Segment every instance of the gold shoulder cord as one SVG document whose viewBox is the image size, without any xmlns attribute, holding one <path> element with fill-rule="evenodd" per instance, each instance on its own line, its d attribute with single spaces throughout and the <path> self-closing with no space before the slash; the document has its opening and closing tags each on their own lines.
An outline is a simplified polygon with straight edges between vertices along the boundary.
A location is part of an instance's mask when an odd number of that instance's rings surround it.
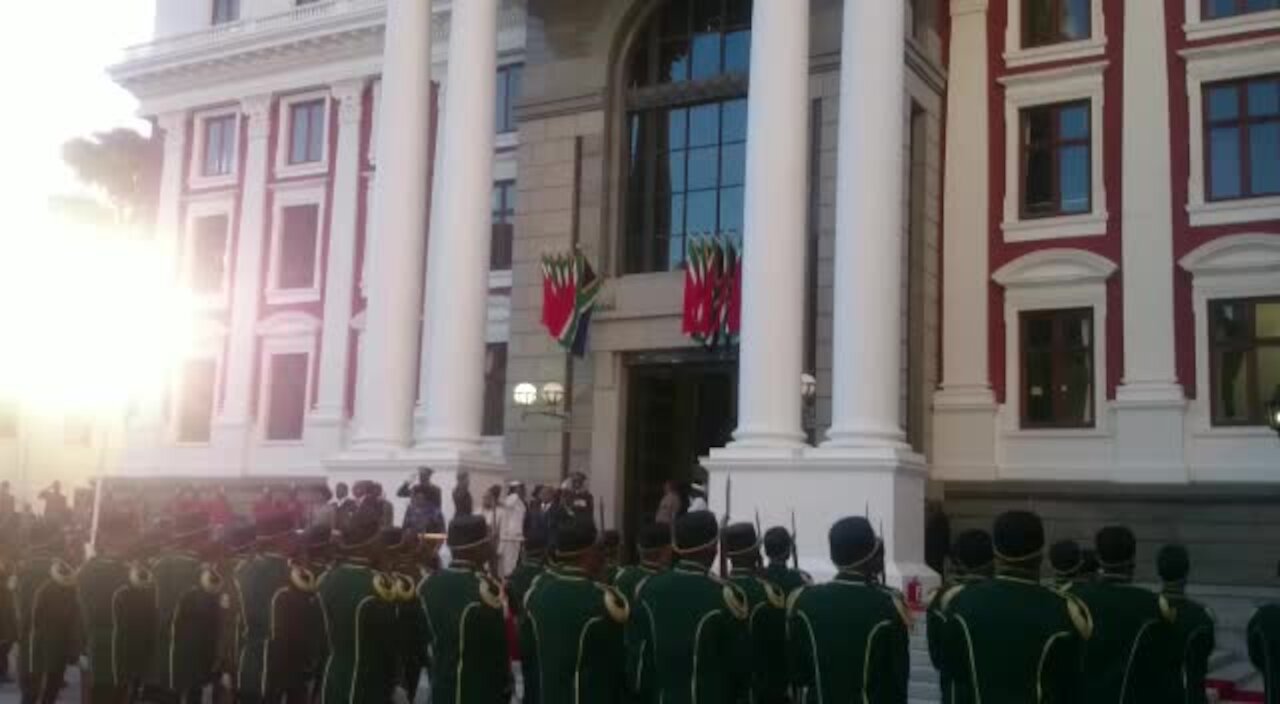
<svg viewBox="0 0 1280 704">
<path fill-rule="evenodd" d="M 505 609 L 505 595 L 502 587 L 486 575 L 476 575 L 479 581 L 478 588 L 479 594 L 484 604 L 491 608 L 498 609 Z"/>
<path fill-rule="evenodd" d="M 786 608 L 786 597 L 780 589 L 767 580 L 761 579 L 759 580 L 763 587 L 768 601 L 770 605 L 776 608 Z"/>
<path fill-rule="evenodd" d="M 73 587 L 76 583 L 78 574 L 76 570 L 63 560 L 59 559 L 53 561 L 50 568 L 50 578 L 58 585 L 64 587 Z"/>
<path fill-rule="evenodd" d="M 372 579 L 372 585 L 375 593 L 380 600 L 387 602 L 394 602 L 397 600 L 396 589 L 394 579 L 382 572 L 374 572 Z"/>
<path fill-rule="evenodd" d="M 140 589 L 148 589 L 154 586 L 154 575 L 146 566 L 137 562 L 129 564 L 129 580 L 132 587 Z"/>
<path fill-rule="evenodd" d="M 1173 623 L 1177 617 L 1177 610 L 1163 594 L 1158 597 L 1159 606 L 1163 619 L 1169 623 Z"/>
<path fill-rule="evenodd" d="M 307 593 L 313 593 L 317 591 L 317 579 L 313 572 L 301 563 L 290 562 L 290 581 L 293 587 L 298 590 Z"/>
<path fill-rule="evenodd" d="M 1076 630 L 1084 640 L 1089 640 L 1093 634 L 1094 628 L 1091 614 L 1087 606 L 1073 594 L 1067 593 L 1062 595 L 1066 601 L 1069 615 Z"/>
<path fill-rule="evenodd" d="M 630 607 L 625 597 L 617 590 L 610 586 L 602 585 L 598 585 L 603 593 L 604 604 L 609 615 L 614 621 L 620 624 L 625 624 L 629 618 L 630 612 Z"/>
<path fill-rule="evenodd" d="M 749 614 L 748 604 L 745 597 L 736 586 L 729 584 L 723 584 L 722 589 L 722 595 L 726 605 L 734 617 L 740 620 L 745 620 Z"/>
</svg>

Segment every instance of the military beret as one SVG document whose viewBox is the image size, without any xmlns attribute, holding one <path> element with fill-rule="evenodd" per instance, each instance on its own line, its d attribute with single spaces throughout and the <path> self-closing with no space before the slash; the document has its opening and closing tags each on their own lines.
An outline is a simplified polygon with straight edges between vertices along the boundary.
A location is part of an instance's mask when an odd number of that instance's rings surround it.
<svg viewBox="0 0 1280 704">
<path fill-rule="evenodd" d="M 1177 582 L 1185 580 L 1189 574 L 1190 566 L 1189 554 L 1186 548 L 1181 545 L 1174 544 L 1162 547 L 1157 556 L 1157 570 L 1162 580 L 1166 582 Z"/>
<path fill-rule="evenodd" d="M 569 556 L 579 554 L 596 544 L 598 537 L 596 526 L 590 518 L 580 516 L 564 521 L 557 526 L 554 537 L 554 550 L 558 556 Z"/>
<path fill-rule="evenodd" d="M 640 551 L 647 551 L 671 547 L 671 525 L 661 522 L 647 524 L 641 529 L 637 543 Z"/>
<path fill-rule="evenodd" d="M 207 514 L 202 512 L 193 512 L 180 514 L 176 518 L 173 532 L 176 538 L 183 538 L 192 537 L 208 530 L 209 528 L 209 519 Z"/>
<path fill-rule="evenodd" d="M 353 514 L 341 536 L 341 545 L 345 548 L 353 548 L 364 547 L 380 537 L 380 512 L 362 509 Z"/>
<path fill-rule="evenodd" d="M 524 548 L 526 552 L 537 553 L 542 553 L 547 549 L 548 543 L 548 532 L 546 526 L 538 522 L 533 522 L 524 533 Z"/>
<path fill-rule="evenodd" d="M 726 527 L 723 532 L 723 546 L 726 556 L 732 557 L 757 552 L 759 544 L 754 526 L 746 522 L 732 524 Z"/>
<path fill-rule="evenodd" d="M 719 527 L 715 515 L 709 511 L 693 511 L 677 518 L 673 533 L 674 548 L 677 553 L 686 554 L 701 552 L 715 547 L 718 540 Z"/>
<path fill-rule="evenodd" d="M 1042 555 L 1045 539 L 1043 525 L 1039 516 L 1029 511 L 1016 510 L 1005 512 L 996 518 L 993 528 L 993 546 L 996 557 L 1009 561 L 1018 561 L 1038 558 Z"/>
<path fill-rule="evenodd" d="M 259 516 L 255 522 L 256 535 L 258 540 L 269 540 L 279 538 L 292 531 L 294 522 L 291 515 L 282 511 L 276 511 Z"/>
<path fill-rule="evenodd" d="M 829 530 L 829 540 L 830 554 L 832 561 L 839 569 L 849 569 L 862 566 L 868 562 L 879 552 L 880 542 L 867 518 L 855 516 L 843 518 L 835 522 Z"/>
<path fill-rule="evenodd" d="M 224 533 L 221 541 L 225 548 L 233 553 L 237 552 L 241 552 L 249 548 L 256 539 L 257 535 L 256 529 L 253 524 L 242 524 L 228 528 Z"/>
<path fill-rule="evenodd" d="M 1131 530 L 1124 526 L 1107 526 L 1098 531 L 1095 538 L 1095 544 L 1099 563 L 1104 568 L 1127 567 L 1133 563 L 1136 552 L 1136 540 Z"/>
<path fill-rule="evenodd" d="M 991 564 L 994 558 L 994 553 L 991 536 L 985 530 L 972 529 L 961 532 L 956 538 L 951 548 L 951 559 L 960 569 L 968 571 L 982 570 Z"/>
<path fill-rule="evenodd" d="M 768 529 L 763 536 L 763 545 L 765 554 L 771 558 L 780 558 L 788 555 L 792 547 L 792 539 L 788 531 L 784 528 L 780 526 L 775 526 Z"/>
<path fill-rule="evenodd" d="M 619 547 L 621 540 L 619 531 L 613 529 L 609 529 L 603 531 L 600 535 L 600 541 L 603 548 L 610 549 L 615 549 Z"/>
<path fill-rule="evenodd" d="M 447 532 L 447 543 L 451 550 L 465 549 L 482 545 L 490 540 L 489 528 L 483 517 L 476 515 L 457 516 L 449 524 Z"/>
<path fill-rule="evenodd" d="M 1080 571 L 1083 565 L 1083 555 L 1079 544 L 1072 540 L 1060 540 L 1051 545 L 1049 549 L 1049 561 L 1055 573 L 1061 576 L 1068 576 L 1076 574 Z"/>
</svg>

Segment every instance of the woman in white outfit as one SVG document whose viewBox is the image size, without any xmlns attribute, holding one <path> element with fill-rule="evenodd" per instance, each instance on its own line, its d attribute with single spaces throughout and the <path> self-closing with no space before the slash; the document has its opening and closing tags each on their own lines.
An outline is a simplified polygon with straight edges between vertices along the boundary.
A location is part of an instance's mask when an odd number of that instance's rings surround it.
<svg viewBox="0 0 1280 704">
<path fill-rule="evenodd" d="M 517 565 L 523 541 L 523 529 L 527 509 L 524 497 L 524 485 L 518 481 L 513 481 L 508 484 L 508 491 L 501 504 L 497 531 L 499 539 L 498 551 L 500 574 L 503 578 L 510 575 Z"/>
</svg>

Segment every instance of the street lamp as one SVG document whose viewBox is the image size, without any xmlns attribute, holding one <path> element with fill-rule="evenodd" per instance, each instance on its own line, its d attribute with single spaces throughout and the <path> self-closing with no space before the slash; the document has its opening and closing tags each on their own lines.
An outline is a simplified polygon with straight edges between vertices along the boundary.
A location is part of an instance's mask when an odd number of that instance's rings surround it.
<svg viewBox="0 0 1280 704">
<path fill-rule="evenodd" d="M 539 415 L 555 418 L 561 420 L 567 420 L 568 416 L 562 405 L 565 399 L 565 389 L 563 385 L 555 381 L 545 383 L 540 390 L 532 383 L 523 382 L 516 385 L 513 392 L 513 399 L 516 405 L 523 409 L 523 417 L 535 416 Z"/>
<path fill-rule="evenodd" d="M 1267 421 L 1268 426 L 1280 436 L 1280 384 L 1276 388 L 1272 398 L 1266 405 Z"/>
</svg>

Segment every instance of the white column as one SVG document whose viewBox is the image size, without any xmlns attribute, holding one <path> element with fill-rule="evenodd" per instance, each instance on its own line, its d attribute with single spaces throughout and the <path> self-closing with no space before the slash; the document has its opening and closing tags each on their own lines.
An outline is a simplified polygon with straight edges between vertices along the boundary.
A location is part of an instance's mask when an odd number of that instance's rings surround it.
<svg viewBox="0 0 1280 704">
<path fill-rule="evenodd" d="M 431 4 L 422 0 L 389 0 L 381 93 L 378 119 L 377 174 L 373 207 L 377 215 L 379 232 L 371 240 L 378 244 L 368 251 L 367 310 L 358 377 L 356 450 L 388 451 L 407 446 L 412 436 L 412 421 L 418 353 L 417 336 L 421 297 L 424 236 L 426 231 L 426 200 L 429 184 L 428 136 L 431 131 L 430 97 L 431 33 Z"/>
<path fill-rule="evenodd" d="M 242 111 L 246 119 L 245 131 L 247 144 L 239 222 L 236 234 L 235 262 L 232 283 L 230 339 L 225 363 L 226 373 L 225 402 L 216 421 L 222 430 L 230 435 L 248 431 L 251 420 L 251 405 L 256 363 L 256 329 L 262 285 L 263 258 L 267 236 L 265 214 L 268 167 L 268 148 L 272 99 L 265 94 L 242 101 Z"/>
<path fill-rule="evenodd" d="M 331 93 L 339 105 L 338 134 L 326 274 L 317 401 L 311 420 L 322 425 L 340 426 L 344 414 L 346 385 L 350 358 L 351 323 L 356 274 L 354 269 L 360 188 L 360 144 L 365 78 L 333 85 Z"/>
<path fill-rule="evenodd" d="M 1166 25 L 1165 3 L 1126 0 L 1123 69 L 1122 190 L 1124 201 L 1121 211 L 1124 333 L 1123 379 L 1116 396 L 1117 430 L 1117 474 L 1129 481 L 1187 481 L 1187 471 L 1183 454 L 1182 419 L 1185 397 L 1176 377 L 1173 299 L 1172 202 L 1170 152 L 1170 111 L 1165 33 L 1149 29 Z"/>
<path fill-rule="evenodd" d="M 731 449 L 735 451 L 768 448 L 790 452 L 802 447 L 800 376 L 802 372 L 805 271 L 809 105 L 809 3 L 795 0 L 757 0 L 753 8 L 745 188 L 742 305 L 739 357 L 738 424 Z"/>
<path fill-rule="evenodd" d="M 944 182 L 943 290 L 942 303 L 943 364 L 941 389 L 934 395 L 934 476 L 941 478 L 995 478 L 995 401 L 989 379 L 988 326 L 989 251 L 989 78 L 986 58 L 988 46 L 988 0 L 953 0 L 951 7 L 951 34 L 947 94 L 947 132 Z"/>
<path fill-rule="evenodd" d="M 904 434 L 900 422 L 900 360 L 902 332 L 902 245 L 904 213 L 905 70 L 904 65 L 905 12 L 902 0 L 845 0 L 841 68 L 834 278 L 833 351 L 833 415 L 827 446 L 904 448 Z"/>
<path fill-rule="evenodd" d="M 480 449 L 491 220 L 492 167 L 495 123 L 497 0 L 469 0 L 452 4 L 447 83 L 439 150 L 440 177 L 435 192 L 428 249 L 427 280 L 423 334 L 423 430 L 417 445 L 428 452 L 467 453 Z"/>
</svg>

